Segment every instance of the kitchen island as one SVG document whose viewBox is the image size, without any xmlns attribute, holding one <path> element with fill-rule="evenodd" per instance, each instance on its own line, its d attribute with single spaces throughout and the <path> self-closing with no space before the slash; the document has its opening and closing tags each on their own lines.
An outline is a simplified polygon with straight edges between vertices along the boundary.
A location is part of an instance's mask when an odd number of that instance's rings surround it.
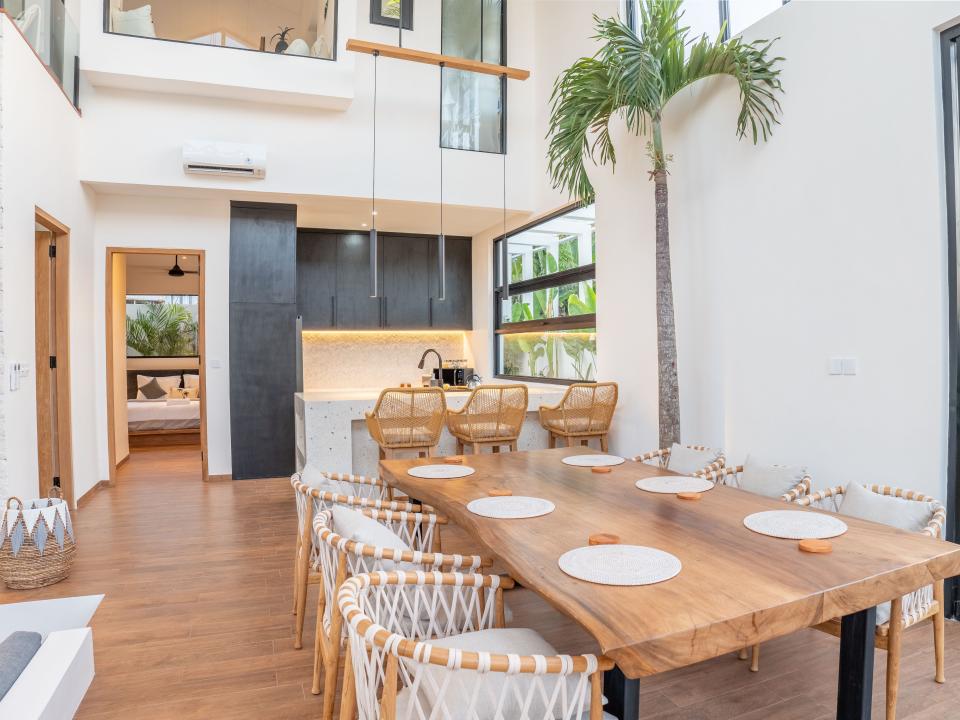
<svg viewBox="0 0 960 720">
<path fill-rule="evenodd" d="M 306 391 L 295 395 L 297 471 L 301 470 L 308 460 L 318 468 L 334 472 L 349 472 L 366 475 L 376 475 L 379 460 L 377 444 L 370 438 L 364 419 L 365 413 L 374 409 L 381 389 L 338 389 Z M 528 388 L 528 412 L 518 442 L 519 450 L 546 448 L 548 444 L 547 432 L 539 425 L 538 408 L 542 405 L 556 405 L 566 390 L 566 386 L 525 383 Z M 448 390 L 446 394 L 447 407 L 451 409 L 461 409 L 469 396 L 469 390 Z M 439 455 L 451 455 L 456 453 L 456 442 L 445 428 L 436 452 Z"/>
</svg>

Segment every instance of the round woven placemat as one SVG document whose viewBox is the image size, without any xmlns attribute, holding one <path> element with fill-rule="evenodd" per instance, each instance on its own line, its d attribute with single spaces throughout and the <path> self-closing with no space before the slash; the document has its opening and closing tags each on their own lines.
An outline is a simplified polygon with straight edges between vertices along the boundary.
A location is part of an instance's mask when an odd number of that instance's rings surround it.
<svg viewBox="0 0 960 720">
<path fill-rule="evenodd" d="M 625 458 L 619 456 L 609 455 L 574 455 L 563 458 L 562 462 L 568 465 L 580 467 L 590 467 L 613 466 L 621 464 L 625 462 Z"/>
<path fill-rule="evenodd" d="M 639 480 L 635 483 L 636 487 L 649 492 L 667 494 L 676 494 L 682 492 L 705 492 L 714 488 L 714 484 L 705 478 L 685 476 L 656 476 Z"/>
<path fill-rule="evenodd" d="M 839 536 L 847 531 L 847 525 L 841 520 L 832 516 L 815 512 L 783 510 L 756 512 L 745 517 L 742 523 L 749 529 L 760 534 L 773 537 L 796 540 L 809 539 L 824 539 Z"/>
<path fill-rule="evenodd" d="M 541 498 L 522 496 L 495 496 L 476 499 L 467 504 L 467 509 L 472 513 L 486 517 L 500 519 L 516 519 L 538 517 L 552 512 L 555 508 L 554 503 Z"/>
<path fill-rule="evenodd" d="M 425 465 L 412 467 L 407 471 L 409 475 L 424 479 L 452 479 L 464 477 L 471 475 L 476 471 L 472 467 L 449 464 L 435 464 L 433 465 Z"/>
<path fill-rule="evenodd" d="M 599 584 L 623 586 L 650 585 L 671 579 L 681 572 L 682 564 L 676 556 L 658 549 L 644 546 L 618 545 L 598 545 L 577 548 L 563 554 L 557 561 L 561 570 L 572 577 Z"/>
</svg>

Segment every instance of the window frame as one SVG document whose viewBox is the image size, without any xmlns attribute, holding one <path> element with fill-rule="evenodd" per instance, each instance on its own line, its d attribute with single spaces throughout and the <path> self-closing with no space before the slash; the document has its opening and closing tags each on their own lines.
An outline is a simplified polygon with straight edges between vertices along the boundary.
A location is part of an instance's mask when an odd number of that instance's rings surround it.
<svg viewBox="0 0 960 720">
<path fill-rule="evenodd" d="M 590 203 L 575 202 L 534 220 L 497 237 L 492 244 L 494 277 L 493 298 L 493 360 L 494 378 L 499 379 L 570 386 L 579 383 L 595 383 L 597 380 L 587 380 L 504 374 L 501 365 L 501 339 L 505 335 L 542 330 L 566 330 L 596 328 L 596 314 L 587 314 L 538 319 L 513 323 L 503 323 L 501 313 L 505 265 L 502 249 L 502 243 L 517 235 L 581 208 Z M 596 262 L 561 271 L 547 275 L 509 283 L 509 296 L 549 288 L 556 288 L 584 281 L 596 281 Z"/>
<path fill-rule="evenodd" d="M 195 47 L 216 48 L 222 50 L 226 50 L 257 53 L 261 55 L 269 55 L 290 58 L 303 58 L 311 60 L 328 61 L 337 61 L 339 28 L 339 12 L 340 0 L 334 0 L 334 27 L 332 47 L 332 56 L 328 58 L 309 55 L 287 55 L 257 48 L 236 47 L 225 45 L 213 45 L 186 40 L 179 40 L 171 38 L 149 37 L 113 31 L 109 29 L 110 12 L 109 7 L 109 0 L 103 0 L 102 4 L 103 10 L 102 30 L 104 34 L 119 37 L 137 38 L 136 39 L 189 45 Z"/>
<path fill-rule="evenodd" d="M 443 150 L 454 150 L 466 152 L 475 152 L 496 155 L 505 155 L 507 151 L 507 114 L 508 104 L 507 99 L 508 85 L 506 76 L 500 76 L 500 99 L 501 103 L 500 124 L 500 151 L 477 149 L 469 149 L 447 146 L 443 144 L 443 127 L 442 104 L 440 108 L 441 115 L 438 132 L 438 146 Z M 507 0 L 501 0 L 500 37 L 500 59 L 497 64 L 507 67 L 507 55 L 508 51 L 507 44 Z M 441 68 L 441 79 L 440 98 L 442 99 L 444 86 L 445 68 Z M 443 4 L 441 1 L 441 42 L 442 44 L 443 10 Z M 441 53 L 443 49 L 441 44 Z"/>
<path fill-rule="evenodd" d="M 400 19 L 384 16 L 382 12 L 382 0 L 370 0 L 370 7 L 369 22 L 372 24 L 396 28 L 400 27 Z M 414 0 L 402 0 L 400 7 L 400 11 L 403 22 L 402 30 L 413 30 Z"/>
</svg>

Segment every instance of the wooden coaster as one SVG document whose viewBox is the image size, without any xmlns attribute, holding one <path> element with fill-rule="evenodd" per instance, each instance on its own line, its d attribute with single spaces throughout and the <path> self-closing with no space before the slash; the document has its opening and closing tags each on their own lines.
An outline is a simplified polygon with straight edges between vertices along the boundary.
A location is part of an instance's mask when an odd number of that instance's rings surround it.
<svg viewBox="0 0 960 720">
<path fill-rule="evenodd" d="M 465 458 L 459 457 L 448 457 L 443 459 L 443 463 L 448 464 L 463 464 Z"/>
<path fill-rule="evenodd" d="M 595 533 L 597 534 L 590 535 L 588 539 L 588 543 L 590 546 L 620 544 L 620 537 L 614 534 L 608 533 Z"/>
<path fill-rule="evenodd" d="M 599 474 L 607 474 L 612 472 L 612 468 L 608 466 L 595 466 L 591 468 L 591 472 Z"/>
<path fill-rule="evenodd" d="M 686 500 L 691 501 L 699 501 L 702 497 L 702 493 L 698 492 L 680 492 L 676 494 L 678 499 Z"/>
<path fill-rule="evenodd" d="M 513 494 L 511 490 L 507 488 L 499 487 L 493 487 L 487 490 L 489 496 L 494 497 L 501 497 L 512 496 Z"/>
<path fill-rule="evenodd" d="M 832 552 L 832 543 L 828 540 L 814 539 L 799 540 L 798 546 L 801 551 L 814 554 L 827 554 Z"/>
</svg>

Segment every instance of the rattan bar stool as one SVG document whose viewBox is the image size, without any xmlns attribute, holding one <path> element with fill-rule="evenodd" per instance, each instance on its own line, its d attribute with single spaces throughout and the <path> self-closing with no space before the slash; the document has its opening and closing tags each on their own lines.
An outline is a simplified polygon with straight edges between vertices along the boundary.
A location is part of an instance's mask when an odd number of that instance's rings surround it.
<svg viewBox="0 0 960 720">
<path fill-rule="evenodd" d="M 572 446 L 576 443 L 586 446 L 591 439 L 598 439 L 603 452 L 608 451 L 608 435 L 618 396 L 618 385 L 614 382 L 600 382 L 598 383 L 576 383 L 569 386 L 559 404 L 551 407 L 541 405 L 539 412 L 541 425 L 549 432 L 549 447 L 556 448 L 558 438 L 564 438 L 568 446 Z"/>
<path fill-rule="evenodd" d="M 367 412 L 365 418 L 370 435 L 378 445 L 380 460 L 395 455 L 396 451 L 416 451 L 420 457 L 429 457 L 439 442 L 447 412 L 444 390 L 440 388 L 389 388 L 382 391 L 373 412 Z"/>
<path fill-rule="evenodd" d="M 448 429 L 457 441 L 457 453 L 462 455 L 465 446 L 470 446 L 474 453 L 479 453 L 482 447 L 488 446 L 497 454 L 503 445 L 513 451 L 517 451 L 517 441 L 526 415 L 528 404 L 528 388 L 524 385 L 516 384 L 478 386 L 472 392 L 461 410 L 448 410 L 447 419 Z"/>
</svg>

